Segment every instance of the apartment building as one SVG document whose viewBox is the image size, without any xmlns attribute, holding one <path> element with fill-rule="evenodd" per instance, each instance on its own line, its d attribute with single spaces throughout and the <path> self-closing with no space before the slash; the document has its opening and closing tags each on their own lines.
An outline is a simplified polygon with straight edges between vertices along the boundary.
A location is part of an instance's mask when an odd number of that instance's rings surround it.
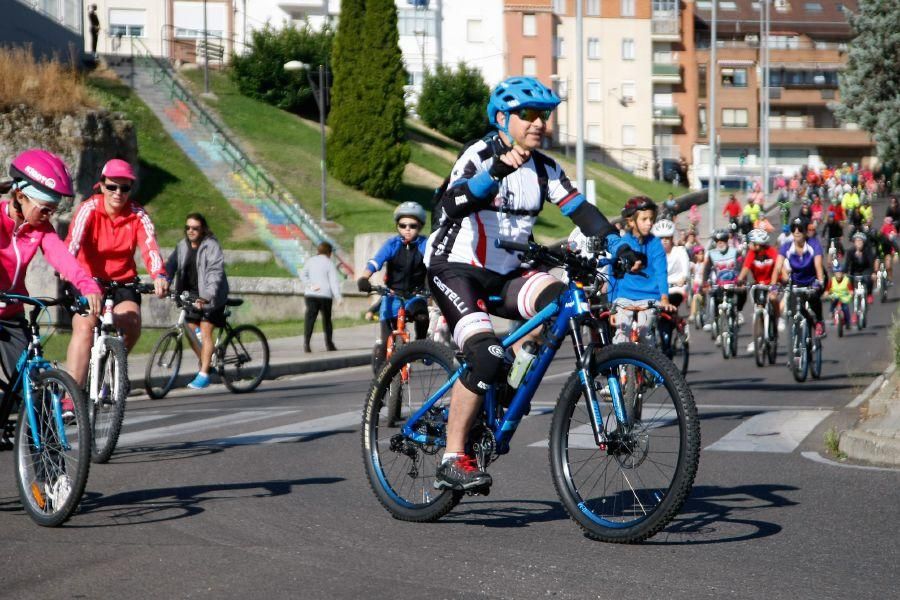
<svg viewBox="0 0 900 600">
<path fill-rule="evenodd" d="M 0 13 L 3 17 L 0 21 L 0 44 L 7 46 L 29 47 L 36 57 L 47 58 L 59 57 L 65 60 L 70 58 L 79 63 L 83 54 L 78 50 L 84 31 L 83 15 L 86 9 L 82 0 L 0 0 Z M 76 49 L 73 56 L 71 50 Z"/>
<path fill-rule="evenodd" d="M 875 148 L 871 137 L 851 124 L 842 124 L 835 118 L 831 105 L 840 99 L 837 74 L 845 67 L 851 32 L 844 11 L 857 9 L 857 0 L 777 0 L 770 6 L 770 101 L 769 128 L 771 173 L 792 174 L 804 165 L 815 166 L 847 162 L 869 163 L 874 158 Z M 673 135 L 677 151 L 691 163 L 691 182 L 694 187 L 706 186 L 710 177 L 708 120 L 715 117 L 721 146 L 719 175 L 724 185 L 737 188 L 744 180 L 761 174 L 760 141 L 762 75 L 760 49 L 760 2 L 753 0 L 718 0 L 716 65 L 710 65 L 711 0 L 686 0 L 681 20 L 683 45 L 694 47 L 680 55 L 680 63 L 688 77 L 684 93 L 675 95 L 675 103 L 683 115 L 683 131 Z M 708 115 L 709 74 L 712 69 L 711 85 L 716 85 L 717 115 Z"/>
<path fill-rule="evenodd" d="M 557 141 L 564 146 L 575 145 L 576 109 L 579 95 L 583 90 L 586 155 L 590 158 L 650 177 L 654 169 L 654 137 L 659 119 L 653 117 L 655 110 L 666 114 L 673 102 L 669 88 L 671 79 L 657 81 L 651 77 L 653 61 L 658 51 L 652 37 L 650 0 L 583 0 L 584 30 L 584 87 L 582 91 L 575 85 L 576 63 L 576 0 L 554 0 L 552 4 L 555 25 L 552 43 L 553 82 L 564 101 L 557 111 Z M 512 40 L 509 47 L 510 63 L 513 56 Z"/>
</svg>

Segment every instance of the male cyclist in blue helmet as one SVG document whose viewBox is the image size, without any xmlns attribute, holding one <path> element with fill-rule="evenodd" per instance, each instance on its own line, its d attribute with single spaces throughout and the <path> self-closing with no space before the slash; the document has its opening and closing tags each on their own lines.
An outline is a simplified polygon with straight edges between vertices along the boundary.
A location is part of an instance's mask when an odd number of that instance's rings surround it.
<svg viewBox="0 0 900 600">
<path fill-rule="evenodd" d="M 532 77 L 510 77 L 499 84 L 490 95 L 486 114 L 495 131 L 466 148 L 455 164 L 445 191 L 437 202 L 438 220 L 425 251 L 429 286 L 469 367 L 452 389 L 445 452 L 434 483 L 434 488 L 479 491 L 491 485 L 491 476 L 479 468 L 474 458 L 466 454 L 467 436 L 478 414 L 485 391 L 506 374 L 503 365 L 504 352 L 487 313 L 489 296 L 501 297 L 502 303 L 490 312 L 512 320 L 528 319 L 559 296 L 565 285 L 547 272 L 525 269 L 517 253 L 495 247 L 495 239 L 526 244 L 545 201 L 554 204 L 588 236 L 605 239 L 609 251 L 627 268 L 640 268 L 639 255 L 622 242 L 615 227 L 574 187 L 559 165 L 551 158 L 539 152 L 549 117 L 561 98 Z M 517 352 L 525 339 L 513 346 Z"/>
</svg>

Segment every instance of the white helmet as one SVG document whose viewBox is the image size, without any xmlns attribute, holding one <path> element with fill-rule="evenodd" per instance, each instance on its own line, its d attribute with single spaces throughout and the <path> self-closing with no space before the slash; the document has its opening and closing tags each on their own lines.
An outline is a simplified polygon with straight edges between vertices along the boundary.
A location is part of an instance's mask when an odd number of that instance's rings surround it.
<svg viewBox="0 0 900 600">
<path fill-rule="evenodd" d="M 425 209 L 419 204 L 412 201 L 406 201 L 397 206 L 393 214 L 395 222 L 399 222 L 402 217 L 409 217 L 418 220 L 423 226 L 427 219 Z"/>
<path fill-rule="evenodd" d="M 749 231 L 748 239 L 750 243 L 761 244 L 768 244 L 770 240 L 769 233 L 764 230 L 765 229 L 757 228 Z"/>
<path fill-rule="evenodd" d="M 845 193 L 849 193 L 851 191 L 851 187 L 850 184 L 846 183 L 843 186 L 843 190 Z"/>
<path fill-rule="evenodd" d="M 675 224 L 670 220 L 664 219 L 656 222 L 653 226 L 651 232 L 655 237 L 660 238 L 673 237 L 675 233 Z"/>
</svg>

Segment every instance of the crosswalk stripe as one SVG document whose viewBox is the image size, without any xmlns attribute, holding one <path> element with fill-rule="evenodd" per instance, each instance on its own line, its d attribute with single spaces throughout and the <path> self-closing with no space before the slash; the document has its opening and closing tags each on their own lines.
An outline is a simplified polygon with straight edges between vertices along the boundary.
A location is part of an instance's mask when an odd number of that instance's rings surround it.
<svg viewBox="0 0 900 600">
<path fill-rule="evenodd" d="M 126 414 L 124 418 L 124 427 L 134 426 L 134 425 L 170 418 L 176 416 L 178 413 L 143 414 L 135 416 L 130 416 L 126 410 Z"/>
<path fill-rule="evenodd" d="M 153 428 L 125 434 L 120 437 L 119 447 L 132 446 L 159 438 L 167 438 L 230 425 L 241 424 L 264 419 L 275 418 L 291 414 L 297 414 L 296 410 L 277 413 L 266 411 L 246 411 L 229 414 L 207 419 L 196 420 L 178 424 Z"/>
<path fill-rule="evenodd" d="M 765 412 L 749 419 L 706 448 L 707 451 L 755 452 L 792 453 L 812 430 L 835 411 L 829 410 L 782 410 Z"/>
<path fill-rule="evenodd" d="M 357 410 L 328 416 L 250 432 L 216 440 L 210 440 L 209 443 L 219 443 L 223 445 L 247 445 L 281 443 L 298 441 L 306 437 L 352 428 L 354 432 L 361 421 L 361 412 Z"/>
</svg>

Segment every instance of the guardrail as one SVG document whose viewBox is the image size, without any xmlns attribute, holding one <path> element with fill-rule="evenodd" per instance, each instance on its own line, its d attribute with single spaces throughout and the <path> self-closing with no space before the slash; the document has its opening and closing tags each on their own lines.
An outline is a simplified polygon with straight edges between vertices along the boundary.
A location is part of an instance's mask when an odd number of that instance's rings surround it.
<svg viewBox="0 0 900 600">
<path fill-rule="evenodd" d="M 299 227 L 314 245 L 324 242 L 331 244 L 339 267 L 349 277 L 353 277 L 353 267 L 339 255 L 341 248 L 331 237 L 327 235 L 308 213 L 298 205 L 289 192 L 283 188 L 275 181 L 241 149 L 235 140 L 228 134 L 211 113 L 200 104 L 191 92 L 179 82 L 168 62 L 152 54 L 146 46 L 138 39 L 132 37 L 132 62 L 137 58 L 152 69 L 154 83 L 166 85 L 172 97 L 184 103 L 191 113 L 191 117 L 212 130 L 214 143 L 228 159 L 231 169 L 240 175 L 253 187 L 254 193 L 264 195 L 292 223 Z"/>
</svg>

